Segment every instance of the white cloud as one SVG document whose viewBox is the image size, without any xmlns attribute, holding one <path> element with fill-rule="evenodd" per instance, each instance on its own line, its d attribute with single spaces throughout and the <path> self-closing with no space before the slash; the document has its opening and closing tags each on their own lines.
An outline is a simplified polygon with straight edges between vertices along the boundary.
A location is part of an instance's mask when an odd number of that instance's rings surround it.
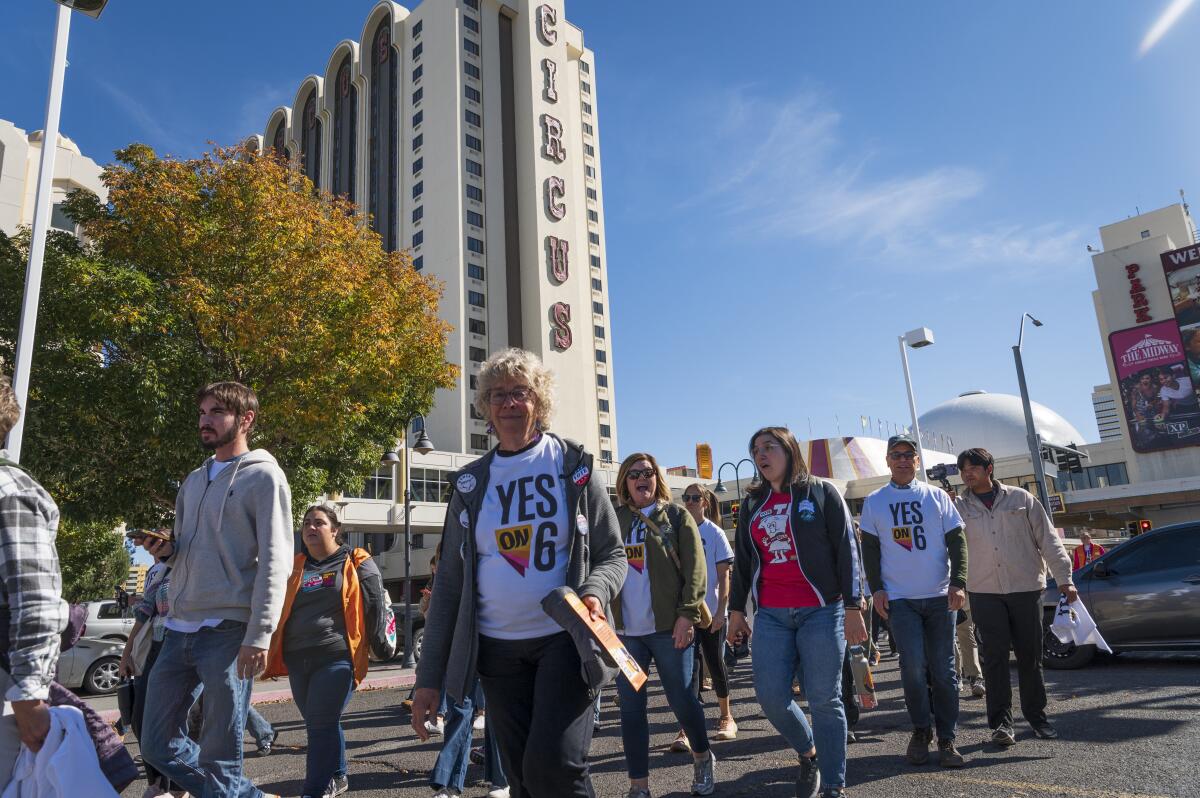
<svg viewBox="0 0 1200 798">
<path fill-rule="evenodd" d="M 1138 54 L 1139 58 L 1145 55 L 1166 35 L 1184 14 L 1193 4 L 1195 0 L 1172 0 L 1155 21 L 1145 35 L 1140 44 Z"/>
<path fill-rule="evenodd" d="M 153 110 L 136 98 L 106 80 L 97 78 L 96 82 L 112 99 L 116 106 L 124 112 L 147 137 L 146 143 L 160 150 L 167 149 L 174 150 L 173 154 L 178 154 L 188 149 L 184 143 L 161 123 Z"/>
</svg>

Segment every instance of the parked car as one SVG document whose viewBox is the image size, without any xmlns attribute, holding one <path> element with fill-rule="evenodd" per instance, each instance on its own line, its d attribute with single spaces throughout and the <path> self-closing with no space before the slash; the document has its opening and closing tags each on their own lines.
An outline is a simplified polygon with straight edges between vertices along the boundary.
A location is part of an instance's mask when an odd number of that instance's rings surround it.
<svg viewBox="0 0 1200 798">
<path fill-rule="evenodd" d="M 120 658 L 124 648 L 124 642 L 83 637 L 70 650 L 60 653 L 56 681 L 70 689 L 82 689 L 93 694 L 107 694 L 115 691 L 120 682 L 119 667 Z"/>
<path fill-rule="evenodd" d="M 1081 598 L 1113 652 L 1144 650 L 1200 651 L 1200 564 L 1200 521 L 1164 527 L 1135 537 L 1111 550 L 1076 572 L 1073 578 Z M 1060 669 L 1078 668 L 1089 663 L 1095 654 L 1096 646 L 1060 642 L 1049 628 L 1059 599 L 1057 585 L 1051 585 L 1044 594 L 1045 626 L 1043 660 L 1046 667 Z"/>
<path fill-rule="evenodd" d="M 419 661 L 422 649 L 423 635 L 423 628 L 426 620 L 420 611 L 418 604 L 414 603 L 409 606 L 412 620 L 414 662 Z M 402 659 L 404 654 L 404 642 L 405 628 L 404 621 L 405 605 L 401 603 L 392 603 L 392 608 L 395 616 L 397 640 L 396 659 Z"/>
<path fill-rule="evenodd" d="M 127 640 L 135 623 L 133 609 L 121 609 L 116 600 L 86 601 L 88 612 L 86 623 L 85 635 L 92 638 L 123 641 Z"/>
</svg>

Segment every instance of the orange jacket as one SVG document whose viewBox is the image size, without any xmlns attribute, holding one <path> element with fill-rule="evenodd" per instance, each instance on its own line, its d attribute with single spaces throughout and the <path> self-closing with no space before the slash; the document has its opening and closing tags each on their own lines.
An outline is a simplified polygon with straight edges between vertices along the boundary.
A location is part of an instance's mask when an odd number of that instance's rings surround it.
<svg viewBox="0 0 1200 798">
<path fill-rule="evenodd" d="M 1073 565 L 1073 570 L 1078 570 L 1105 553 L 1106 549 L 1094 541 L 1091 545 L 1091 556 L 1088 557 L 1086 547 L 1082 544 L 1078 545 L 1074 548 L 1072 557 Z"/>
<path fill-rule="evenodd" d="M 352 550 L 344 562 L 342 597 L 347 641 L 354 669 L 355 687 L 365 678 L 368 668 L 368 646 L 364 600 L 357 574 L 357 567 L 371 556 L 365 549 L 357 548 Z M 283 660 L 283 634 L 303 575 L 306 555 L 302 553 L 295 556 L 292 572 L 288 580 L 282 614 L 271 641 L 266 669 L 262 678 L 285 676 L 289 672 Z"/>
</svg>

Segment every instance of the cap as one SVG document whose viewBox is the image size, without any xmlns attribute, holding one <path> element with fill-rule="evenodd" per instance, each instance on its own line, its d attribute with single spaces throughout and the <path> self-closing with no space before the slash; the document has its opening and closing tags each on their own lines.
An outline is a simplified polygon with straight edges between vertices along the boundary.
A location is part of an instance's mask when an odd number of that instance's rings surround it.
<svg viewBox="0 0 1200 798">
<path fill-rule="evenodd" d="M 906 433 L 902 433 L 893 436 L 888 439 L 886 448 L 889 453 L 895 446 L 902 444 L 906 444 L 912 447 L 913 451 L 919 451 L 919 448 L 914 438 L 910 435 Z"/>
</svg>

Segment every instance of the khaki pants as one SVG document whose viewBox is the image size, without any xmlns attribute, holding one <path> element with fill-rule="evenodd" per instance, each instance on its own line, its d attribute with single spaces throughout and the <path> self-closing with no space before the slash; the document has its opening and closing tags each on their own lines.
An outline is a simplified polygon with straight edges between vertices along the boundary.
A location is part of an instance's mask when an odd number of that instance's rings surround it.
<svg viewBox="0 0 1200 798">
<path fill-rule="evenodd" d="M 960 677 L 966 680 L 982 678 L 977 646 L 974 632 L 975 628 L 970 609 L 969 600 L 962 607 L 967 616 L 966 621 L 956 626 L 957 645 L 956 650 L 956 662 Z"/>
<path fill-rule="evenodd" d="M 0 715 L 0 790 L 6 788 L 10 782 L 15 761 L 20 750 L 21 744 L 12 706 L 9 702 L 3 701 L 2 715 Z M 6 692 L 13 683 L 5 670 L 0 669 L 0 695 Z"/>
</svg>

